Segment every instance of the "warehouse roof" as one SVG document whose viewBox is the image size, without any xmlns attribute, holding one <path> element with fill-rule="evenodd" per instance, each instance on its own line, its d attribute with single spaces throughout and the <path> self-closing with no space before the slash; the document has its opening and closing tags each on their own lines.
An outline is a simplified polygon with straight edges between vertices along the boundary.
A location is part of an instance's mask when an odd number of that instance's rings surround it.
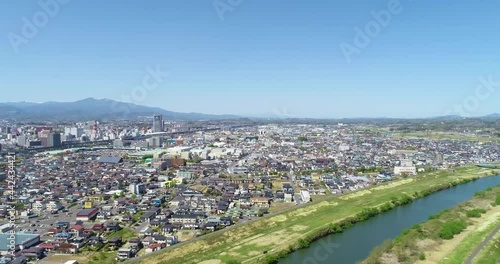
<svg viewBox="0 0 500 264">
<path fill-rule="evenodd" d="M 119 163 L 123 161 L 124 160 L 120 157 L 104 156 L 105 157 L 100 157 L 99 160 L 100 163 Z"/>
</svg>

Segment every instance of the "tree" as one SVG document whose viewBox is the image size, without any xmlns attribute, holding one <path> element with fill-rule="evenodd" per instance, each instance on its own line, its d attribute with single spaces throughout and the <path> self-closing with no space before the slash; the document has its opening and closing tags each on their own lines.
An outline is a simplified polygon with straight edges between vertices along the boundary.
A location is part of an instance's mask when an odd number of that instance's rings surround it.
<svg viewBox="0 0 500 264">
<path fill-rule="evenodd" d="M 21 210 L 22 210 L 26 207 L 25 206 L 23 203 L 19 202 L 18 201 L 15 205 L 15 207 Z"/>
<path fill-rule="evenodd" d="M 126 196 L 125 195 L 123 191 L 120 193 L 120 197 L 122 198 Z"/>
<path fill-rule="evenodd" d="M 308 141 L 308 138 L 304 136 L 300 136 L 300 138 L 299 136 L 297 140 L 302 142 L 307 141 Z"/>
<path fill-rule="evenodd" d="M 115 192 L 113 195 L 113 199 L 115 199 L 115 200 L 119 198 L 119 197 Z"/>
<path fill-rule="evenodd" d="M 136 199 L 137 197 L 137 195 L 136 194 L 132 194 L 131 198 L 132 196 L 132 199 Z"/>
</svg>

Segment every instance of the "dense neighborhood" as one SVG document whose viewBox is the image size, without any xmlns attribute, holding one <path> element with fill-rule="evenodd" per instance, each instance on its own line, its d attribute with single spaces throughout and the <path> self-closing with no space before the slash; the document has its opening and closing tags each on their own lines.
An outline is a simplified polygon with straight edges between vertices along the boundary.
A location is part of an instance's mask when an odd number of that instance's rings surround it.
<svg viewBox="0 0 500 264">
<path fill-rule="evenodd" d="M 186 124 L 170 124 L 178 129 L 167 134 L 162 126 L 126 128 L 122 125 L 101 125 L 98 132 L 94 121 L 72 127 L 27 125 L 2 130 L 1 147 L 16 152 L 16 187 L 13 194 L 5 182 L 1 189 L 0 228 L 0 263 L 24 263 L 40 260 L 56 263 L 57 256 L 64 255 L 69 260 L 94 252 L 106 252 L 106 255 L 91 255 L 93 263 L 103 263 L 107 257 L 115 261 L 128 259 L 158 251 L 212 232 L 302 205 L 324 196 L 338 195 L 426 172 L 473 164 L 485 164 L 500 159 L 500 145 L 494 142 L 398 137 L 382 127 L 363 124 L 257 124 L 238 126 L 224 124 L 212 125 L 209 130 L 192 129 Z M 15 255 L 10 255 L 8 235 L 15 233 Z M 49 135 L 45 145 L 56 138 L 57 143 L 38 151 L 36 146 Z M 17 208 L 16 225 L 9 224 L 11 204 Z M 106 141 L 106 145 L 70 147 L 78 143 Z M 4 163 L 5 173 L 2 178 L 6 177 L 8 165 Z M 16 196 L 13 201 L 8 194 Z"/>
</svg>

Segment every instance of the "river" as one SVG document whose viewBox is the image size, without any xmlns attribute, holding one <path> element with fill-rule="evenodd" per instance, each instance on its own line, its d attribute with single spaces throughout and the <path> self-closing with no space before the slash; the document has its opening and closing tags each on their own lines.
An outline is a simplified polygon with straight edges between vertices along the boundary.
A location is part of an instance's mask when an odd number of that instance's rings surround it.
<svg viewBox="0 0 500 264">
<path fill-rule="evenodd" d="M 424 222 L 432 215 L 470 199 L 475 193 L 500 184 L 500 175 L 484 178 L 437 192 L 428 196 L 415 201 L 410 204 L 399 207 L 360 223 L 355 224 L 352 228 L 345 230 L 343 233 L 331 235 L 312 243 L 310 247 L 295 252 L 278 262 L 282 264 L 352 264 L 364 260 L 375 247 L 381 244 L 388 239 L 393 239 L 401 234 L 403 230 L 407 229 L 416 224 Z"/>
</svg>

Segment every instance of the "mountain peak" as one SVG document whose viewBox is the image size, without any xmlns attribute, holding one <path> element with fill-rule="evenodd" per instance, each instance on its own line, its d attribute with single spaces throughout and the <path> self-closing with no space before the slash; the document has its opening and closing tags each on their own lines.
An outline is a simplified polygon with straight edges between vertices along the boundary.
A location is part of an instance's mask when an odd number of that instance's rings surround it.
<svg viewBox="0 0 500 264">
<path fill-rule="evenodd" d="M 75 102 L 98 102 L 111 101 L 108 99 L 99 99 L 92 97 L 87 97 L 89 98 L 82 99 Z"/>
<path fill-rule="evenodd" d="M 116 101 L 104 98 L 100 99 L 89 97 L 73 102 L 57 102 L 33 103 L 0 103 L 2 110 L 0 113 L 0 117 L 32 118 L 41 119 L 54 119 L 73 120 L 86 119 L 90 118 L 95 119 L 103 118 L 108 119 L 128 119 L 141 118 L 148 115 L 152 116 L 157 113 L 164 115 L 165 118 L 170 118 L 176 120 L 215 120 L 239 118 L 238 116 L 230 115 L 218 115 L 191 113 L 179 113 L 166 110 L 156 107 L 151 107 Z"/>
</svg>

